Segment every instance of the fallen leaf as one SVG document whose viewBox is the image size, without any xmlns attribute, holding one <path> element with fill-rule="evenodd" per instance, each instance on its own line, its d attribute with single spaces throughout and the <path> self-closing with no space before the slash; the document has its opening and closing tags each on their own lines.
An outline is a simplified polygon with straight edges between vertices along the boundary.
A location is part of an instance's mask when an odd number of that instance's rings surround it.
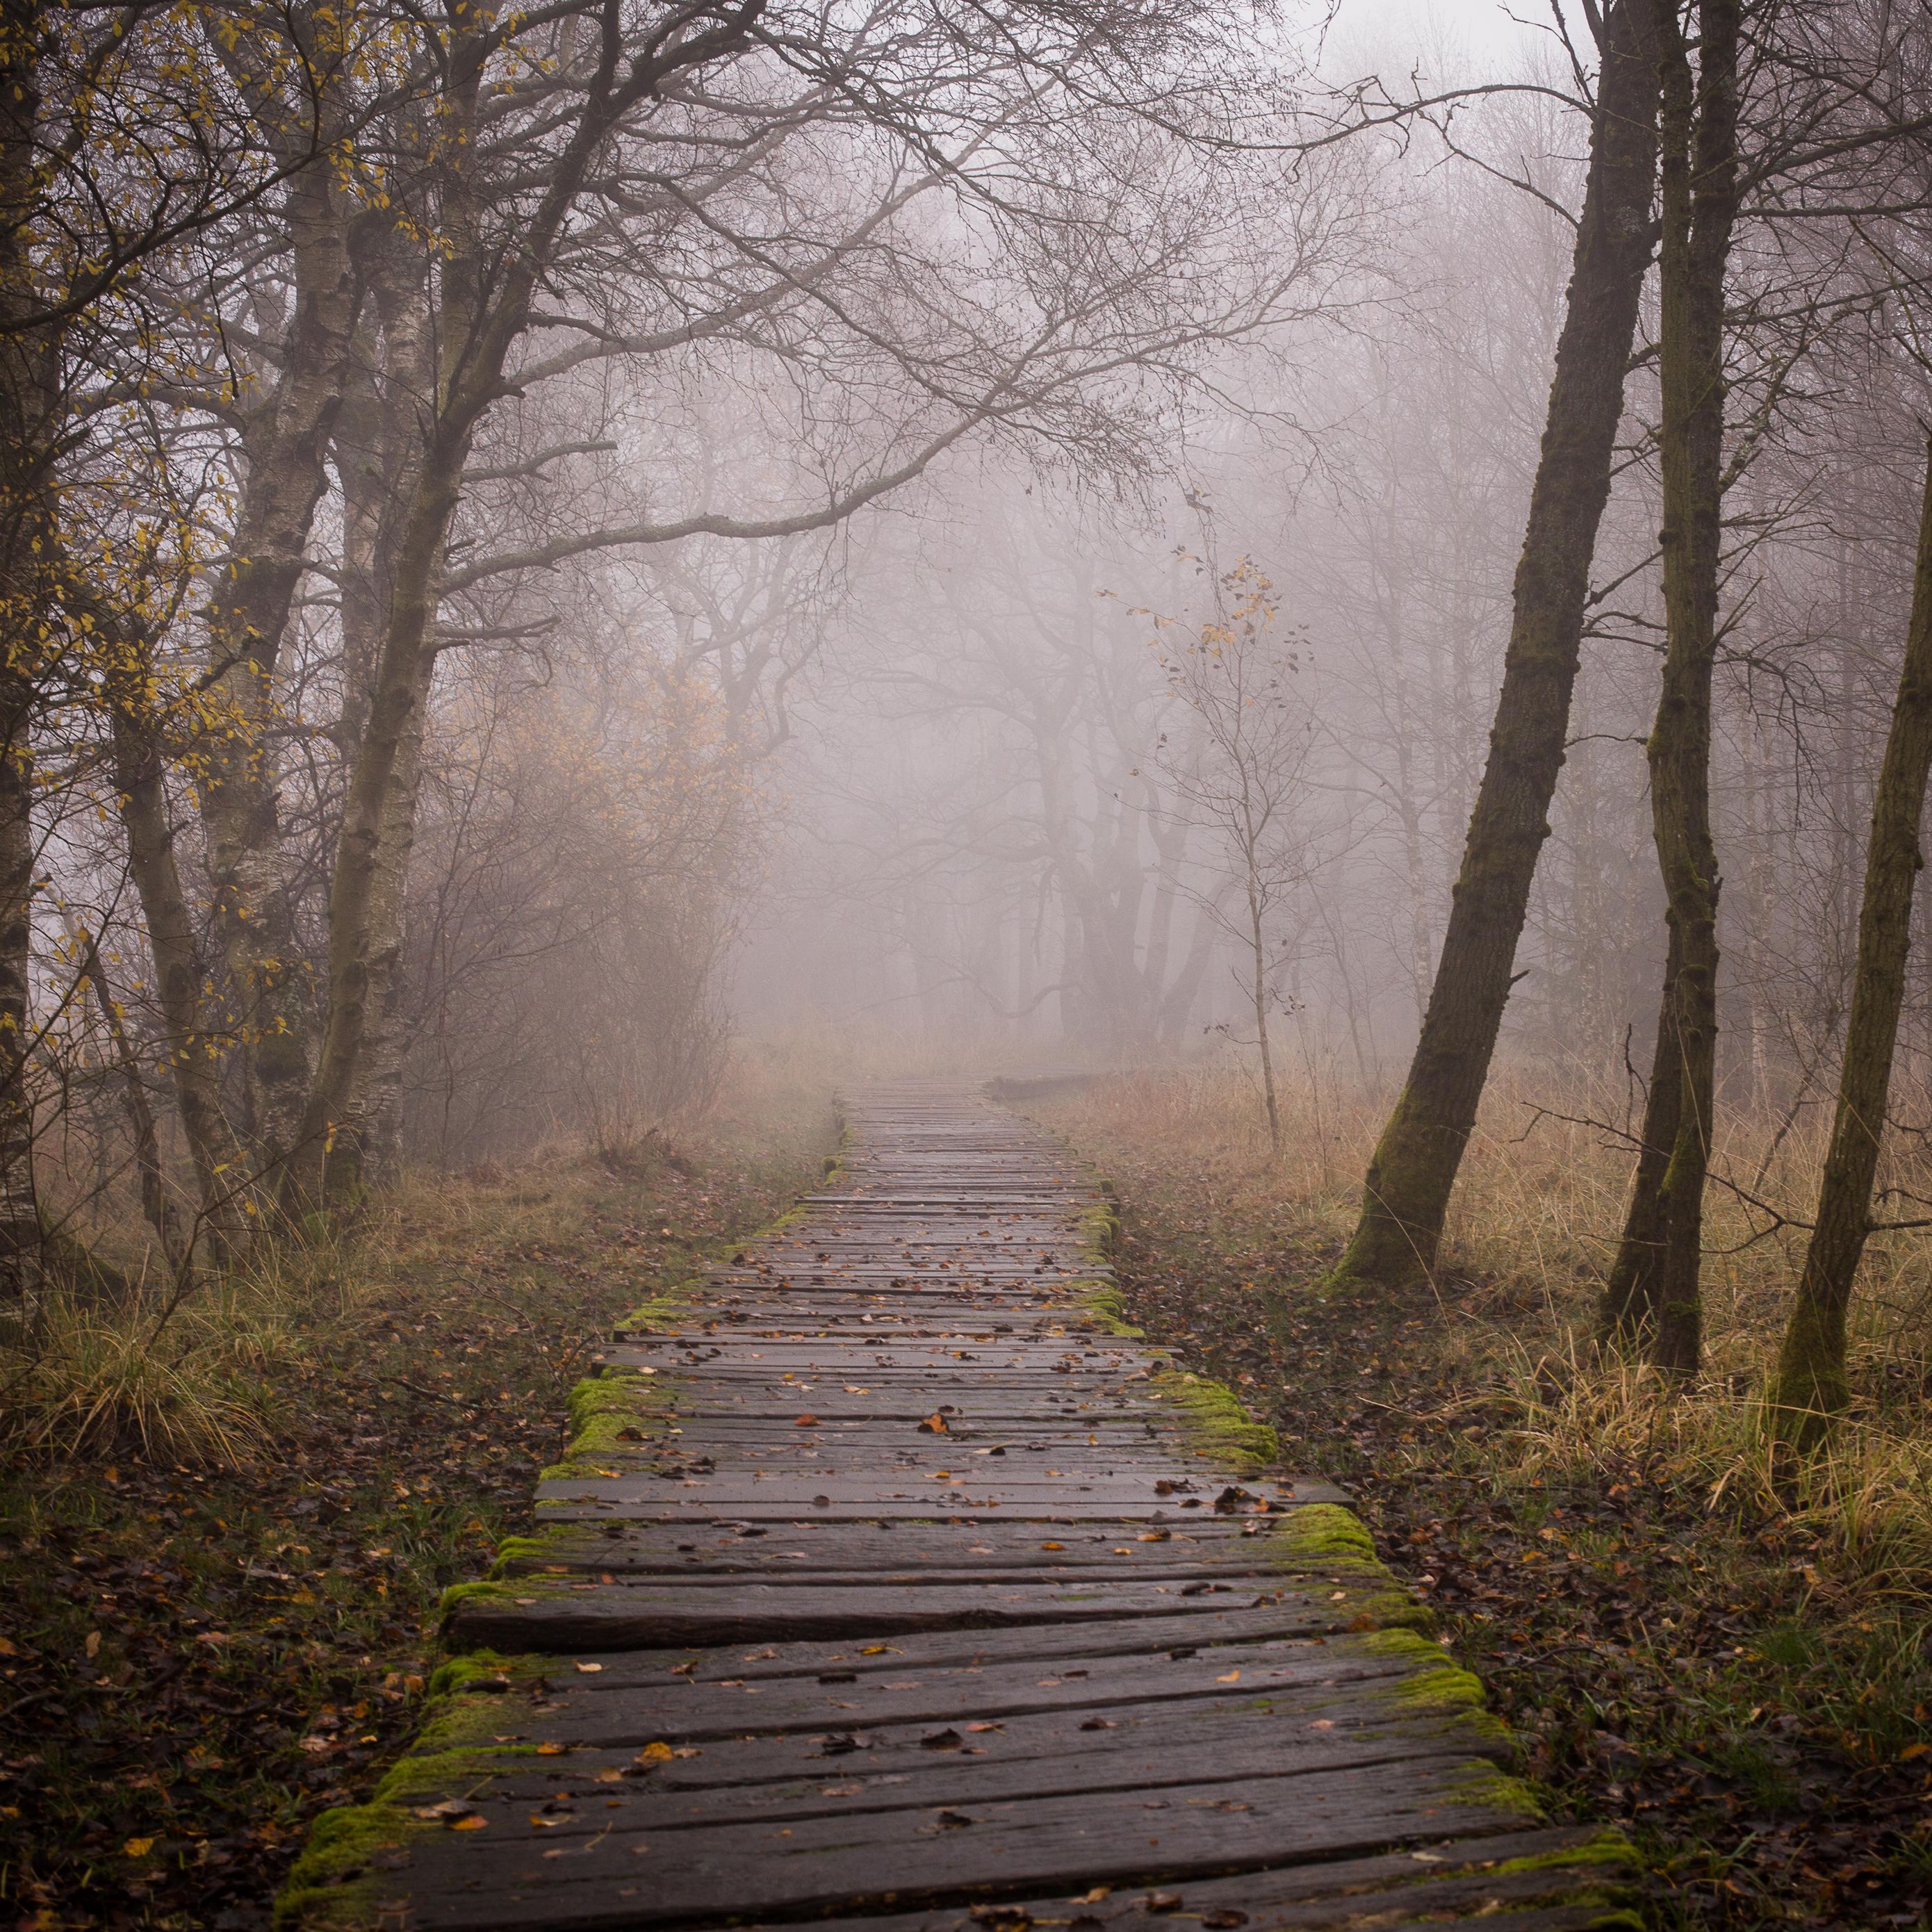
<svg viewBox="0 0 1932 1932">
<path fill-rule="evenodd" d="M 1216 1677 L 1216 1682 L 1221 1683 L 1233 1683 L 1238 1682 L 1240 1673 L 1238 1669 Z"/>
<path fill-rule="evenodd" d="M 807 1413 L 800 1414 L 795 1418 L 794 1426 L 802 1427 L 814 1426 L 818 1425 L 819 1419 L 815 1414 Z"/>
<path fill-rule="evenodd" d="M 484 1828 L 487 1821 L 479 1814 L 472 1813 L 452 1820 L 449 1827 L 452 1830 L 466 1832 Z"/>
<path fill-rule="evenodd" d="M 128 1838 L 122 1848 L 124 1855 L 130 1858 L 140 1858 L 147 1856 L 152 1850 L 156 1841 L 152 1836 Z"/>
<path fill-rule="evenodd" d="M 604 1666 L 599 1662 L 578 1660 L 574 1666 L 578 1672 L 588 1674 L 601 1672 Z"/>
<path fill-rule="evenodd" d="M 950 1433 L 949 1426 L 943 1415 L 936 1412 L 920 1421 L 917 1426 L 920 1432 L 937 1434 Z"/>
<path fill-rule="evenodd" d="M 654 1741 L 646 1744 L 638 1753 L 638 1762 L 662 1762 L 671 1760 L 674 1755 L 674 1748 L 665 1741 Z"/>
</svg>

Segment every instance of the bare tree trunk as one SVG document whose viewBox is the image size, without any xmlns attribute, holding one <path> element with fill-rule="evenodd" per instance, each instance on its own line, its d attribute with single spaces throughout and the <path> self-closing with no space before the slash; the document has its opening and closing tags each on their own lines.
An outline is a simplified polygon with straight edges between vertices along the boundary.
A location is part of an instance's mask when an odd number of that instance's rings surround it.
<svg viewBox="0 0 1932 1932">
<path fill-rule="evenodd" d="M 1932 755 L 1932 451 L 1929 449 L 1910 629 L 1871 817 L 1852 994 L 1837 1105 L 1815 1222 L 1771 1390 L 1773 1430 L 1781 1442 L 1803 1449 L 1816 1446 L 1849 1402 L 1846 1327 L 1851 1291 L 1871 1225 L 1872 1190 L 1882 1140 L 1897 1033 L 1904 999 L 1916 876 L 1924 864 L 1920 835 Z"/>
<path fill-rule="evenodd" d="M 1624 0 L 1608 10 L 1590 166 L 1540 455 L 1514 588 L 1514 614 L 1492 737 L 1428 1006 L 1408 1079 L 1369 1166 L 1361 1218 L 1338 1273 L 1388 1284 L 1415 1280 L 1432 1268 L 1450 1191 L 1475 1116 L 1510 989 L 1514 962 L 1559 769 L 1579 658 L 1590 564 L 1610 484 L 1613 450 L 1643 279 L 1652 252 L 1651 210 L 1656 155 L 1656 86 L 1640 22 L 1640 0 Z"/>
<path fill-rule="evenodd" d="M 1276 1090 L 1268 1021 L 1268 983 L 1266 949 L 1261 902 L 1252 882 L 1252 861 L 1251 857 L 1249 893 L 1250 945 L 1252 949 L 1252 1006 L 1262 1066 L 1264 1100 L 1272 1151 L 1278 1156 L 1281 1150 L 1281 1131 Z"/>
<path fill-rule="evenodd" d="M 253 1135 L 272 1160 L 285 1150 L 295 1131 L 309 1076 L 313 993 L 300 969 L 292 904 L 282 874 L 276 762 L 267 730 L 274 716 L 274 675 L 316 508 L 325 490 L 329 436 L 340 404 L 358 298 L 346 224 L 333 185 L 334 167 L 323 163 L 304 169 L 292 184 L 290 212 L 296 300 L 275 386 L 250 416 L 242 438 L 248 469 L 229 563 L 207 610 L 212 684 L 231 727 L 210 734 L 201 796 L 217 926 L 228 972 Z"/>
<path fill-rule="evenodd" d="M 1666 1244 L 1663 1184 L 1682 1114 L 1684 1059 L 1677 1029 L 1676 992 L 1682 953 L 1674 925 L 1670 934 L 1657 1036 L 1640 1133 L 1638 1160 L 1619 1247 L 1600 1304 L 1600 1324 L 1605 1340 L 1640 1342 L 1657 1319 L 1658 1282 Z"/>
<path fill-rule="evenodd" d="M 164 765 L 152 721 L 110 692 L 110 721 L 118 807 L 128 845 L 130 868 L 147 928 L 164 1033 L 164 1048 L 196 1182 L 200 1222 L 218 1257 L 226 1257 L 237 1245 L 242 1232 L 237 1208 L 247 1178 L 222 1102 L 217 1036 L 208 1032 L 203 991 L 206 974 L 175 852 L 175 833 L 164 781 Z"/>
<path fill-rule="evenodd" d="M 409 872 L 421 792 L 422 748 L 435 654 L 423 652 L 408 722 L 398 748 L 386 805 L 369 904 L 368 1000 L 372 1018 L 371 1030 L 340 1124 L 332 1138 L 323 1184 L 330 1200 L 346 1202 L 392 1175 L 397 1164 L 402 1064 L 406 1044 L 400 974 Z"/>
<path fill-rule="evenodd" d="M 34 0 L 5 0 L 0 5 L 0 317 L 12 326 L 0 340 L 0 1302 L 28 1300 L 39 1285 L 44 1249 L 34 1168 L 34 1120 L 27 1076 L 30 1037 L 32 904 L 36 878 L 32 724 L 46 624 L 55 600 L 49 565 L 56 531 L 52 464 L 62 414 L 55 352 L 55 326 L 32 326 L 38 308 L 35 266 L 30 252 L 30 216 L 39 191 L 37 138 L 41 104 L 38 72 L 43 10 Z"/>
<path fill-rule="evenodd" d="M 1741 0 L 1702 0 L 1696 76 L 1673 0 L 1652 0 L 1663 70 L 1660 372 L 1664 590 L 1668 639 L 1658 710 L 1648 746 L 1653 824 L 1676 967 L 1660 1002 L 1660 1039 L 1674 1034 L 1679 1087 L 1676 1120 L 1662 1173 L 1633 1195 L 1626 1230 L 1626 1246 L 1662 1235 L 1662 1250 L 1624 1269 L 1645 1281 L 1646 1302 L 1625 1317 L 1658 1365 L 1677 1372 L 1694 1372 L 1701 1359 L 1701 1222 L 1714 1108 L 1720 874 L 1710 821 L 1712 680 L 1717 638 L 1726 388 L 1724 374 L 1724 289 L 1736 206 L 1737 58 Z"/>
<path fill-rule="evenodd" d="M 467 426 L 437 434 L 424 458 L 393 563 L 389 608 L 375 692 L 346 802 L 330 902 L 328 1019 L 308 1103 L 288 1150 L 279 1192 L 286 1213 L 320 1202 L 332 1142 L 347 1123 L 360 1076 L 362 1054 L 382 994 L 375 949 L 386 886 L 385 834 L 394 828 L 392 785 L 422 730 L 422 707 L 434 652 L 430 632 L 436 604 L 436 576 L 458 495 L 469 438 Z"/>
<path fill-rule="evenodd" d="M 167 1188 L 157 1127 L 146 1084 L 113 986 L 101 955 L 100 932 L 86 932 L 67 914 L 63 916 L 78 960 L 77 986 L 91 992 L 110 1043 L 122 1082 L 123 1101 L 133 1147 L 143 1216 L 154 1233 L 170 1269 L 178 1269 L 188 1257 L 191 1239 L 183 1229 Z"/>
</svg>

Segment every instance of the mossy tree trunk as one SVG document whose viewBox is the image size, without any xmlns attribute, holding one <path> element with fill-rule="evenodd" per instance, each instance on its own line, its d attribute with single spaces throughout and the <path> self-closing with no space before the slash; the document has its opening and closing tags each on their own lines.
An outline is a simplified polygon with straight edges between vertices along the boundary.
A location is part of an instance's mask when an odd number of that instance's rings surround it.
<svg viewBox="0 0 1932 1932">
<path fill-rule="evenodd" d="M 1657 1280 L 1665 1244 L 1661 1189 L 1683 1108 L 1682 1054 L 1676 1022 L 1676 984 L 1682 960 L 1675 928 L 1671 928 L 1658 1031 L 1639 1143 L 1637 1166 L 1618 1251 L 1602 1298 L 1599 1318 L 1604 1339 L 1623 1343 L 1637 1341 L 1655 1320 Z"/>
<path fill-rule="evenodd" d="M 1626 0 L 1607 9 L 1589 169 L 1540 453 L 1514 591 L 1514 616 L 1486 764 L 1474 809 L 1436 972 L 1408 1078 L 1368 1168 L 1361 1216 L 1340 1274 L 1391 1285 L 1421 1277 L 1432 1268 L 1450 1192 L 1475 1115 L 1511 986 L 1514 959 L 1564 753 L 1595 542 L 1610 490 L 1616 433 L 1643 281 L 1652 254 L 1658 88 L 1642 0 Z"/>
<path fill-rule="evenodd" d="M 1924 864 L 1920 834 L 1932 753 L 1932 450 L 1929 450 L 1912 609 L 1904 662 L 1873 808 L 1852 999 L 1834 1118 L 1815 1222 L 1772 1389 L 1772 1427 L 1778 1439 L 1799 1448 L 1814 1448 L 1848 1402 L 1846 1328 L 1852 1286 L 1872 1224 L 1871 1204 L 1905 984 L 1916 876 Z"/>
<path fill-rule="evenodd" d="M 1699 0 L 1696 70 L 1675 0 L 1652 0 L 1661 74 L 1662 236 L 1660 256 L 1661 542 L 1666 644 L 1659 704 L 1648 747 L 1653 832 L 1666 896 L 1671 956 L 1660 1007 L 1659 1040 L 1675 1063 L 1675 1119 L 1667 1144 L 1648 1133 L 1614 1276 L 1641 1290 L 1623 1312 L 1646 1354 L 1672 1372 L 1694 1372 L 1701 1360 L 1701 1228 L 1714 1105 L 1720 874 L 1709 818 L 1712 691 L 1718 632 L 1725 412 L 1724 295 L 1737 206 L 1738 56 L 1742 0 Z"/>
</svg>

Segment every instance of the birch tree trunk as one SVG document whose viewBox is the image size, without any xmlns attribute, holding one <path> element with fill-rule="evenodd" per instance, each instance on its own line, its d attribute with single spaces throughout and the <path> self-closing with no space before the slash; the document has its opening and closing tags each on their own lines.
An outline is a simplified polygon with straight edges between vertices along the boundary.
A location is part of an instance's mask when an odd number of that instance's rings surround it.
<svg viewBox="0 0 1932 1932">
<path fill-rule="evenodd" d="M 1615 441 L 1644 276 L 1650 259 L 1656 142 L 1656 85 L 1640 23 L 1641 0 L 1626 0 L 1609 8 L 1588 174 L 1538 466 L 1515 584 L 1514 618 L 1486 768 L 1475 803 L 1432 988 L 1408 1076 L 1368 1168 L 1361 1216 L 1338 1274 L 1390 1285 L 1420 1279 L 1432 1268 L 1449 1198 L 1493 1054 L 1564 748 L 1580 652 L 1590 564 L 1610 488 Z"/>
<path fill-rule="evenodd" d="M 1932 772 L 1932 449 L 1928 449 L 1910 630 L 1871 816 L 1851 1006 L 1835 1113 L 1814 1228 L 1770 1393 L 1773 1432 L 1780 1442 L 1804 1450 L 1816 1447 L 1849 1401 L 1846 1328 L 1852 1285 L 1872 1225 L 1872 1192 L 1882 1142 L 1910 944 L 1916 878 L 1925 864 L 1920 835 L 1929 772 Z"/>
<path fill-rule="evenodd" d="M 340 403 L 358 297 L 346 226 L 327 164 L 305 167 L 291 184 L 290 216 L 296 298 L 277 382 L 247 422 L 242 440 L 248 470 L 227 568 L 206 610 L 212 685 L 231 728 L 211 735 L 201 796 L 217 929 L 228 974 L 251 1132 L 271 1163 L 290 1144 L 308 1081 L 314 993 L 299 966 L 292 905 L 282 873 L 277 766 L 268 730 L 274 718 L 275 672 L 316 508 L 325 491 L 328 438 Z"/>
</svg>

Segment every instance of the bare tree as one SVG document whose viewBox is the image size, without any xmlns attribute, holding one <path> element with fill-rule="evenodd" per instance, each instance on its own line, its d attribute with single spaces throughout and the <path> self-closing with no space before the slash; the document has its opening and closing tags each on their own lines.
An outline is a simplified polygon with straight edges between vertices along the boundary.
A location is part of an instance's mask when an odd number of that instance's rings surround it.
<svg viewBox="0 0 1932 1932">
<path fill-rule="evenodd" d="M 1294 692 L 1298 653 L 1279 632 L 1275 586 L 1246 558 L 1212 579 L 1213 614 L 1184 640 L 1172 622 L 1163 622 L 1156 643 L 1168 683 L 1187 709 L 1193 728 L 1172 734 L 1159 755 L 1180 811 L 1203 828 L 1217 857 L 1207 864 L 1226 875 L 1192 893 L 1202 910 L 1238 943 L 1243 961 L 1240 974 L 1259 1057 L 1271 1148 L 1280 1153 L 1282 1131 L 1270 1022 L 1280 971 L 1279 922 L 1286 906 L 1316 872 L 1313 830 L 1307 820 L 1312 722 Z"/>
</svg>

